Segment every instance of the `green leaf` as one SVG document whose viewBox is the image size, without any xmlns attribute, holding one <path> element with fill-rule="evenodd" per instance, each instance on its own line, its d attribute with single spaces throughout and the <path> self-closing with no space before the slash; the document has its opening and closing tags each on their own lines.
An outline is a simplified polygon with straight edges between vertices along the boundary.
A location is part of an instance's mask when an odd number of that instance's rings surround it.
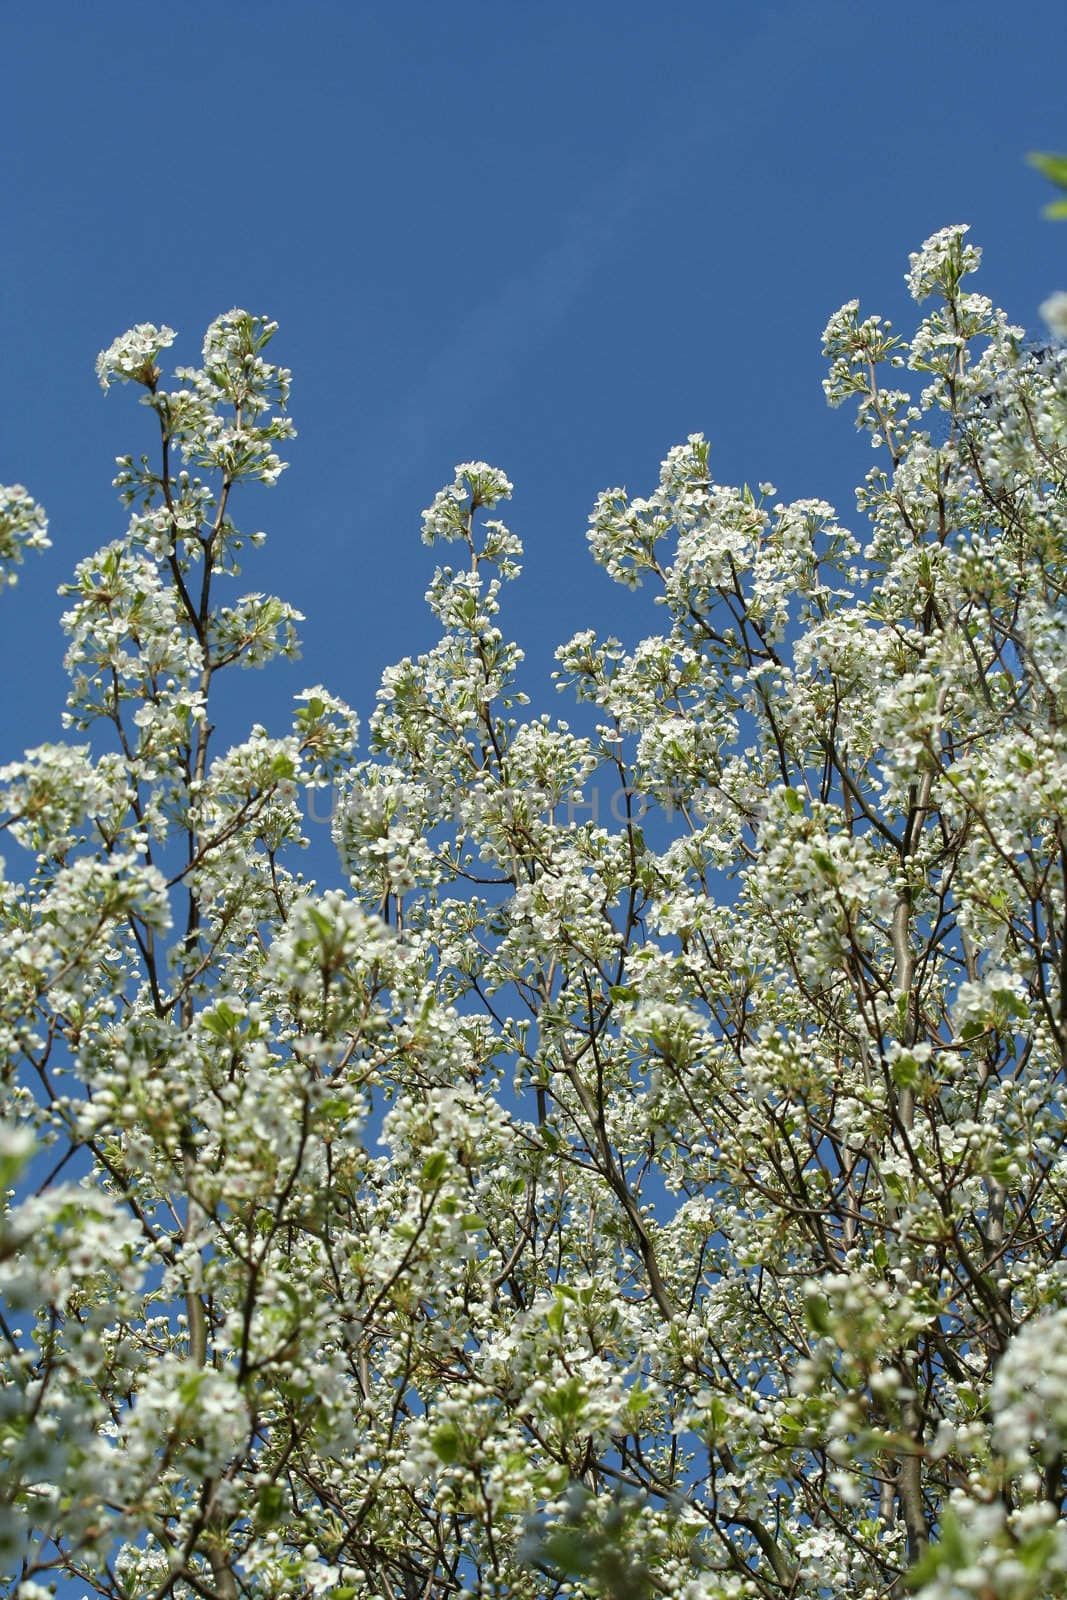
<svg viewBox="0 0 1067 1600">
<path fill-rule="evenodd" d="M 944 1571 L 955 1572 L 969 1564 L 969 1555 L 958 1520 L 950 1508 L 946 1507 L 941 1516 L 939 1543 L 931 1544 L 907 1574 L 907 1584 L 910 1590 L 915 1590 L 937 1579 Z"/>
<path fill-rule="evenodd" d="M 427 1156 L 423 1163 L 421 1171 L 421 1180 L 424 1186 L 432 1186 L 438 1183 L 448 1169 L 448 1157 L 446 1152 L 438 1150 Z"/>
<path fill-rule="evenodd" d="M 904 1203 L 909 1197 L 909 1190 L 907 1182 L 899 1173 L 890 1171 L 883 1174 L 883 1182 L 886 1190 L 891 1199 L 897 1203 Z"/>
<path fill-rule="evenodd" d="M 816 1293 L 805 1296 L 805 1316 L 811 1331 L 820 1337 L 825 1337 L 830 1335 L 832 1328 L 828 1304 L 824 1296 Z"/>
<path fill-rule="evenodd" d="M 184 1376 L 178 1386 L 178 1393 L 183 1408 L 191 1406 L 195 1404 L 204 1376 L 203 1369 L 197 1369 Z"/>
<path fill-rule="evenodd" d="M 330 919 L 313 904 L 308 904 L 306 912 L 308 919 L 323 943 L 328 944 L 332 941 L 334 930 Z"/>
<path fill-rule="evenodd" d="M 560 1422 L 568 1422 L 578 1417 L 584 1408 L 583 1385 L 578 1377 L 570 1377 L 544 1397 L 545 1409 Z"/>
<path fill-rule="evenodd" d="M 277 1483 L 269 1483 L 260 1490 L 256 1504 L 256 1520 L 262 1526 L 271 1526 L 281 1520 L 285 1509 L 286 1498 L 283 1486 Z"/>
<path fill-rule="evenodd" d="M 1038 1531 L 1022 1542 L 1015 1551 L 1016 1557 L 1029 1572 L 1044 1576 L 1051 1568 L 1058 1546 L 1057 1528 L 1047 1528 Z"/>
<path fill-rule="evenodd" d="M 988 1164 L 987 1171 L 989 1176 L 1002 1185 L 1009 1185 L 1016 1174 L 1014 1159 L 1009 1155 L 994 1155 Z"/>
<path fill-rule="evenodd" d="M 837 880 L 837 868 L 829 853 L 817 847 L 812 847 L 812 858 L 819 870 L 832 880 Z"/>
<path fill-rule="evenodd" d="M 430 1438 L 431 1446 L 436 1456 L 445 1464 L 453 1464 L 459 1459 L 462 1441 L 459 1429 L 455 1423 L 446 1421 L 432 1431 Z"/>
<path fill-rule="evenodd" d="M 704 1411 L 703 1420 L 705 1436 L 711 1441 L 720 1437 L 724 1431 L 729 1418 L 725 1402 L 719 1396 L 713 1396 L 709 1405 Z"/>
<path fill-rule="evenodd" d="M 316 1111 L 320 1120 L 327 1121 L 347 1118 L 353 1109 L 350 1101 L 340 1096 L 333 1096 L 324 1099 L 317 1105 Z"/>
<path fill-rule="evenodd" d="M 638 992 L 635 988 L 624 985 L 614 985 L 609 988 L 609 996 L 613 1003 L 623 1003 L 636 1001 L 638 997 Z"/>
<path fill-rule="evenodd" d="M 1028 162 L 1059 187 L 1067 189 L 1067 155 L 1058 153 L 1032 152 L 1027 157 Z"/>
<path fill-rule="evenodd" d="M 631 1415 L 636 1416 L 645 1410 L 651 1403 L 651 1397 L 638 1381 L 631 1386 L 627 1392 L 626 1399 L 627 1409 Z"/>
<path fill-rule="evenodd" d="M 891 1073 L 892 1079 L 895 1085 L 900 1088 L 911 1088 L 919 1079 L 919 1066 L 914 1057 L 905 1054 L 898 1057 L 892 1064 Z"/>
<path fill-rule="evenodd" d="M 557 1528 L 545 1540 L 543 1546 L 543 1558 L 566 1574 L 577 1577 L 588 1576 L 593 1571 L 594 1559 L 586 1532 L 580 1529 Z"/>
<path fill-rule="evenodd" d="M 1023 998 L 1010 989 L 999 989 L 993 991 L 993 998 L 1008 1014 L 1023 1020 L 1029 1016 L 1029 1007 Z"/>
<path fill-rule="evenodd" d="M 783 791 L 786 808 L 794 815 L 802 814 L 805 808 L 804 800 L 800 793 L 793 787 L 786 787 Z"/>
<path fill-rule="evenodd" d="M 239 1026 L 241 1019 L 225 1000 L 220 1000 L 209 1010 L 202 1014 L 201 1023 L 205 1031 L 218 1039 L 229 1037 Z"/>
<path fill-rule="evenodd" d="M 971 1385 L 959 1382 L 956 1386 L 956 1397 L 967 1413 L 973 1415 L 980 1409 L 979 1397 L 976 1391 Z"/>
</svg>

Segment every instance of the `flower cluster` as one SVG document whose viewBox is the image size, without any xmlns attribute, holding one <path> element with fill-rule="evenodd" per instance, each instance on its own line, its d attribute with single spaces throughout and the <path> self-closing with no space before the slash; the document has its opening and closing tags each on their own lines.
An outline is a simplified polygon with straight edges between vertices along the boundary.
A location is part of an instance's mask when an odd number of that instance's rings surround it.
<svg viewBox="0 0 1067 1600">
<path fill-rule="evenodd" d="M 145 323 L 137 325 L 114 340 L 110 346 L 97 356 L 96 373 L 101 386 L 106 391 L 113 381 L 137 382 L 151 389 L 160 375 L 155 363 L 162 351 L 172 345 L 177 336 L 175 331 L 165 325 L 160 326 Z"/>
<path fill-rule="evenodd" d="M 42 507 L 35 502 L 20 484 L 8 487 L 0 486 L 0 576 L 11 587 L 17 582 L 17 575 L 13 569 L 22 563 L 25 551 L 46 549 L 50 547 L 47 518 Z"/>
<path fill-rule="evenodd" d="M 640 612 L 627 640 L 583 629 L 558 650 L 556 684 L 579 702 L 574 720 L 526 709 L 522 650 L 507 632 L 506 583 L 520 573 L 521 541 L 490 514 L 513 486 L 486 462 L 463 463 L 423 515 L 423 540 L 465 547 L 427 583 L 438 641 L 384 671 L 361 760 L 354 712 L 322 685 L 299 695 L 290 727 L 221 734 L 218 674 L 296 654 L 298 615 L 282 598 L 227 589 L 261 538 L 233 522 L 245 488 L 277 480 L 291 377 L 268 358 L 274 323 L 235 309 L 207 329 L 200 366 L 161 373 L 172 330 L 140 325 L 100 356 L 100 381 L 139 382 L 159 453 L 119 462 L 127 531 L 79 564 L 66 590 L 71 743 L 42 745 L 0 769 L 2 824 L 28 861 L 23 884 L 0 877 L 0 1031 L 8 1062 L 1 1107 L 0 1549 L 22 1600 L 40 1600 L 60 1577 L 96 1594 L 389 1600 L 399 1594 L 683 1596 L 682 1600 L 918 1592 L 924 1600 L 1035 1600 L 1067 1582 L 1067 1275 L 1064 1271 L 1067 849 L 1067 355 L 1038 346 L 962 281 L 980 262 L 960 227 L 927 240 L 906 277 L 922 318 L 910 337 L 849 301 L 824 331 L 830 403 L 851 402 L 877 454 L 857 493 L 862 539 L 823 501 L 714 482 L 702 434 L 669 449 L 649 494 L 605 490 L 589 519 L 592 557 L 621 586 L 655 590 L 659 631 Z M 330 783 L 343 888 L 309 884 L 293 866 L 306 834 L 301 798 Z M 44 518 L 22 490 L 0 491 L 0 565 L 45 542 Z"/>
</svg>

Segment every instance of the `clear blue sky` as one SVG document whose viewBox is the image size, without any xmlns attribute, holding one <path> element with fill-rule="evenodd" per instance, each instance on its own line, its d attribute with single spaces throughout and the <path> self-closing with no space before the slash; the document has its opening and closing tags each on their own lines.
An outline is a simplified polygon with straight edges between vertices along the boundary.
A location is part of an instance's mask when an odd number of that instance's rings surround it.
<svg viewBox="0 0 1067 1600">
<path fill-rule="evenodd" d="M 92 371 L 97 351 L 135 321 L 168 322 L 184 335 L 177 358 L 195 361 L 205 323 L 234 304 L 278 319 L 277 357 L 294 369 L 292 467 L 275 491 L 250 490 L 237 513 L 272 539 L 246 572 L 248 588 L 275 590 L 306 612 L 304 663 L 241 678 L 242 714 L 283 729 L 292 692 L 321 680 L 367 712 L 383 665 L 434 637 L 422 600 L 433 558 L 419 543 L 419 512 L 460 459 L 485 458 L 507 470 L 518 490 L 506 518 L 527 543 L 527 568 L 504 620 L 527 647 L 534 685 L 546 683 L 553 645 L 584 625 L 648 632 L 648 618 L 591 565 L 583 534 L 596 492 L 617 482 L 646 491 L 667 448 L 698 428 L 712 438 L 714 472 L 723 482 L 773 480 L 782 496 L 823 495 L 854 521 L 851 492 L 870 460 L 847 415 L 824 407 L 819 332 L 847 297 L 907 322 L 906 255 L 939 226 L 968 220 L 986 255 L 981 287 L 1035 331 L 1040 300 L 1067 281 L 1067 229 L 1039 219 L 1047 188 L 1022 162 L 1028 148 L 1067 148 L 1067 9 L 1062 0 L 763 3 L 481 3 L 234 0 L 180 5 L 39 3 L 5 6 L 0 325 L 5 376 L 0 482 L 22 481 L 49 509 L 55 549 L 31 561 L 3 611 L 0 761 L 58 733 L 64 684 L 55 589 L 81 556 L 121 531 L 124 519 L 110 486 L 114 455 L 149 447 L 148 419 L 128 389 L 102 395 Z"/>
</svg>

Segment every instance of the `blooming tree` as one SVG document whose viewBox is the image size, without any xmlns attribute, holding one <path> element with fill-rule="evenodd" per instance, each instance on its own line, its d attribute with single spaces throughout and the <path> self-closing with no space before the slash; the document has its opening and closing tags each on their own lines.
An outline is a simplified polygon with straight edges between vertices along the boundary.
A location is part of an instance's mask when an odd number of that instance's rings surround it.
<svg viewBox="0 0 1067 1600">
<path fill-rule="evenodd" d="M 25 883 L 0 883 L 0 1019 L 10 1062 L 0 1172 L 11 1198 L 0 1236 L 2 1556 L 19 1600 L 86 1591 L 115 1600 L 496 1596 L 871 1597 L 919 1589 L 926 1600 L 1030 1600 L 1066 1592 L 1067 1180 L 1067 362 L 963 287 L 979 253 L 952 227 L 913 255 L 907 284 L 926 312 L 910 340 L 848 303 L 825 330 L 830 403 L 853 402 L 878 454 L 857 495 L 865 543 L 824 503 L 717 485 L 701 435 L 671 450 L 648 497 L 602 493 L 590 521 L 592 556 L 623 587 L 654 586 L 664 629 L 633 647 L 583 631 L 558 650 L 558 683 L 579 705 L 570 722 L 524 711 L 519 650 L 500 625 L 503 586 L 519 574 L 520 542 L 495 515 L 512 485 L 486 463 L 464 464 L 422 518 L 425 543 L 449 546 L 427 592 L 441 640 L 385 672 L 362 759 L 353 713 L 322 687 L 300 696 L 289 734 L 257 728 L 229 750 L 211 735 L 216 676 L 295 651 L 297 614 L 273 596 L 232 597 L 230 580 L 262 536 L 237 531 L 234 492 L 278 477 L 289 375 L 266 355 L 274 325 L 234 311 L 208 329 L 201 366 L 161 376 L 172 330 L 140 325 L 100 356 L 100 381 L 140 384 L 158 436 L 152 453 L 119 463 L 127 533 L 80 564 L 66 590 L 71 743 L 39 747 L 0 772 L 7 827 L 29 858 Z M 335 786 L 335 839 L 348 888 L 320 890 L 295 872 L 305 790 Z M 0 560 L 45 541 L 44 517 L 20 489 L 0 494 Z"/>
</svg>

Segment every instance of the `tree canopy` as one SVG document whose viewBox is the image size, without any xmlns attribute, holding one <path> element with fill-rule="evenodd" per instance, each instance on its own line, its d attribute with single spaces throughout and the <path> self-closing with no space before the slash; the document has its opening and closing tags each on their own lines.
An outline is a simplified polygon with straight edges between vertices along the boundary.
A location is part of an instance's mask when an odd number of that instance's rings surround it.
<svg viewBox="0 0 1067 1600">
<path fill-rule="evenodd" d="M 826 326 L 827 399 L 852 406 L 877 453 L 857 493 L 858 537 L 826 502 L 718 484 L 701 434 L 671 449 L 649 494 L 600 493 L 589 521 L 592 558 L 624 588 L 653 588 L 663 629 L 633 645 L 583 630 L 556 652 L 571 721 L 528 707 L 502 607 L 523 549 L 498 515 L 513 486 L 486 462 L 464 463 L 422 517 L 439 642 L 385 670 L 362 756 L 354 713 L 322 686 L 300 695 L 289 732 L 212 737 L 217 675 L 296 652 L 298 615 L 282 599 L 232 588 L 263 536 L 238 530 L 245 488 L 281 473 L 290 374 L 271 360 L 272 322 L 234 310 L 208 328 L 200 365 L 162 374 L 170 328 L 138 325 L 99 357 L 100 383 L 140 386 L 155 439 L 119 464 L 127 532 L 80 563 L 67 586 L 68 742 L 42 745 L 0 770 L 4 815 L 24 882 L 0 881 L 0 1020 L 8 1061 L 0 1167 L 9 1196 L 1 1234 L 0 1552 L 18 1600 L 87 1592 L 114 1600 L 446 1600 L 447 1596 L 761 1598 L 922 1594 L 926 1600 L 1031 1600 L 1067 1592 L 1064 1455 L 1067 1444 L 1067 359 L 1059 343 L 1037 345 L 965 282 L 980 253 L 952 226 L 911 256 L 908 285 L 922 317 L 909 337 L 850 301 Z M 308 791 L 331 785 L 343 887 L 320 889 L 297 871 Z M 48 542 L 44 514 L 19 487 L 0 492 L 0 563 Z"/>
</svg>

